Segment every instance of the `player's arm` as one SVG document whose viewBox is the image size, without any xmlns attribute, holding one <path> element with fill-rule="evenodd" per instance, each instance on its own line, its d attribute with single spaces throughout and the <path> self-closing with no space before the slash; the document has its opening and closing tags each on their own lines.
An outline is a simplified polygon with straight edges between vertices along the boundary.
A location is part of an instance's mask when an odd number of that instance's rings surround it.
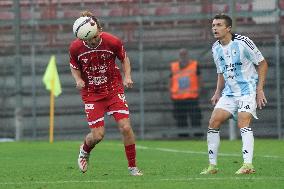
<svg viewBox="0 0 284 189">
<path fill-rule="evenodd" d="M 85 87 L 85 83 L 81 76 L 81 71 L 77 69 L 75 69 L 71 67 L 70 67 L 72 75 L 75 80 L 76 84 L 76 88 L 80 90 Z"/>
<path fill-rule="evenodd" d="M 224 74 L 218 73 L 217 82 L 216 89 L 214 94 L 212 98 L 211 97 L 211 102 L 214 106 L 217 103 L 221 96 L 221 93 L 225 85 L 225 81 L 223 75 Z"/>
<path fill-rule="evenodd" d="M 127 55 L 121 40 L 118 38 L 113 38 L 112 42 L 113 41 L 114 41 L 113 44 L 115 47 L 116 54 L 118 58 L 121 62 L 123 75 L 123 83 L 124 87 L 128 88 L 132 88 L 133 86 L 133 82 L 131 76 L 131 67 L 129 57 Z"/>
<path fill-rule="evenodd" d="M 248 43 L 245 43 L 247 49 L 252 58 L 252 62 L 254 62 L 257 67 L 258 77 L 257 91 L 256 92 L 257 96 L 256 98 L 258 107 L 261 109 L 264 107 L 267 102 L 263 89 L 265 82 L 266 77 L 268 68 L 268 65 L 262 54 L 258 49 L 254 43 L 253 41 L 248 38 L 247 38 L 244 40 Z"/>
<path fill-rule="evenodd" d="M 123 85 L 127 88 L 132 88 L 133 86 L 133 82 L 131 76 L 131 67 L 130 62 L 128 56 L 126 56 L 123 60 L 122 62 L 121 60 L 123 74 L 124 76 Z"/>
<path fill-rule="evenodd" d="M 216 105 L 216 104 L 219 100 L 221 96 L 222 90 L 224 89 L 225 85 L 225 81 L 222 71 L 220 69 L 218 59 L 219 59 L 217 54 L 215 50 L 214 49 L 215 45 L 216 47 L 217 42 L 216 41 L 213 45 L 212 49 L 212 53 L 215 65 L 216 65 L 217 71 L 217 80 L 216 89 L 214 94 L 212 98 L 211 97 L 211 101 L 212 105 Z"/>
<path fill-rule="evenodd" d="M 259 108 L 262 109 L 262 107 L 264 107 L 267 102 L 264 92 L 264 90 L 263 90 L 266 78 L 268 67 L 268 65 L 265 59 L 260 62 L 259 63 L 257 67 L 258 77 L 257 91 L 257 103 Z"/>
<path fill-rule="evenodd" d="M 216 87 L 215 94 L 218 93 L 216 94 L 221 94 L 222 90 L 224 89 L 225 81 L 223 76 L 224 75 L 219 73 L 217 79 L 217 83 Z"/>
<path fill-rule="evenodd" d="M 70 60 L 69 64 L 70 64 L 71 73 L 76 83 L 76 88 L 80 90 L 85 87 L 85 83 L 81 76 L 81 71 L 77 61 L 76 46 L 72 43 L 69 48 L 69 56 Z"/>
</svg>

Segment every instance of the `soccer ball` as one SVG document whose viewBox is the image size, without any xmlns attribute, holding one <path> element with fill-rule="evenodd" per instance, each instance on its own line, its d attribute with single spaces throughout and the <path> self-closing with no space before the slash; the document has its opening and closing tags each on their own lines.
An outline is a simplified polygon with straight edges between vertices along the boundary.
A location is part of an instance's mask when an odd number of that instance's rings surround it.
<svg viewBox="0 0 284 189">
<path fill-rule="evenodd" d="M 96 22 L 90 17 L 80 17 L 74 22 L 73 27 L 73 32 L 76 37 L 82 40 L 88 40 L 94 37 L 98 30 L 98 28 Z"/>
</svg>

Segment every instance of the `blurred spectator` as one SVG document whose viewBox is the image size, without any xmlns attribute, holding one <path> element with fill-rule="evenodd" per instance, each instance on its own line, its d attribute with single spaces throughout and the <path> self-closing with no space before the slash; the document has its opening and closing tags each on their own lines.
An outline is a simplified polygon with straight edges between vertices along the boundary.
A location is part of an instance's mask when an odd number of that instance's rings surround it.
<svg viewBox="0 0 284 189">
<path fill-rule="evenodd" d="M 201 117 L 202 119 L 201 110 L 199 104 L 200 82 L 200 71 L 197 60 L 191 60 L 188 53 L 187 49 L 183 48 L 179 50 L 179 60 L 171 62 L 171 69 L 170 88 L 171 98 L 173 102 L 173 115 L 176 121 L 179 128 L 183 128 L 188 127 L 188 122 L 187 120 L 189 116 L 191 120 L 191 127 L 201 127 Z M 183 134 L 179 134 L 179 136 L 186 136 L 189 134 L 187 133 Z"/>
</svg>

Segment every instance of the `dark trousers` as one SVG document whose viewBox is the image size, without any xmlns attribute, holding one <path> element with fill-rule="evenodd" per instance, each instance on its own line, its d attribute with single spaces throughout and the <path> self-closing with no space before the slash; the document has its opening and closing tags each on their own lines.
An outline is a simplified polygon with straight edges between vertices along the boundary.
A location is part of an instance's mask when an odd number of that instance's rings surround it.
<svg viewBox="0 0 284 189">
<path fill-rule="evenodd" d="M 201 118 L 202 120 L 201 110 L 199 104 L 199 100 L 197 99 L 190 99 L 186 100 L 177 100 L 173 101 L 173 115 L 177 123 L 177 126 L 180 127 L 188 127 L 188 122 L 187 120 L 189 116 L 190 118 L 192 127 L 201 127 Z"/>
</svg>

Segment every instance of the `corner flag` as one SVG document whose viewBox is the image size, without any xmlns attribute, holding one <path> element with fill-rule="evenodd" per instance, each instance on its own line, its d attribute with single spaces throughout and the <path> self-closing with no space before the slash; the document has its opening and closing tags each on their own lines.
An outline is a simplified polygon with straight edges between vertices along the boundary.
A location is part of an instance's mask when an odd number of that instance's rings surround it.
<svg viewBox="0 0 284 189">
<path fill-rule="evenodd" d="M 44 83 L 47 90 L 50 90 L 50 122 L 49 126 L 50 130 L 49 135 L 49 139 L 50 143 L 53 143 L 54 129 L 54 96 L 56 96 L 56 97 L 62 93 L 61 85 L 58 74 L 56 64 L 56 59 L 54 55 L 52 55 L 43 77 L 43 83 Z"/>
<path fill-rule="evenodd" d="M 43 77 L 43 82 L 45 85 L 46 89 L 51 91 L 56 97 L 62 93 L 61 84 L 59 78 L 59 76 L 57 70 L 56 63 L 56 59 L 54 55 L 52 55 Z"/>
</svg>

